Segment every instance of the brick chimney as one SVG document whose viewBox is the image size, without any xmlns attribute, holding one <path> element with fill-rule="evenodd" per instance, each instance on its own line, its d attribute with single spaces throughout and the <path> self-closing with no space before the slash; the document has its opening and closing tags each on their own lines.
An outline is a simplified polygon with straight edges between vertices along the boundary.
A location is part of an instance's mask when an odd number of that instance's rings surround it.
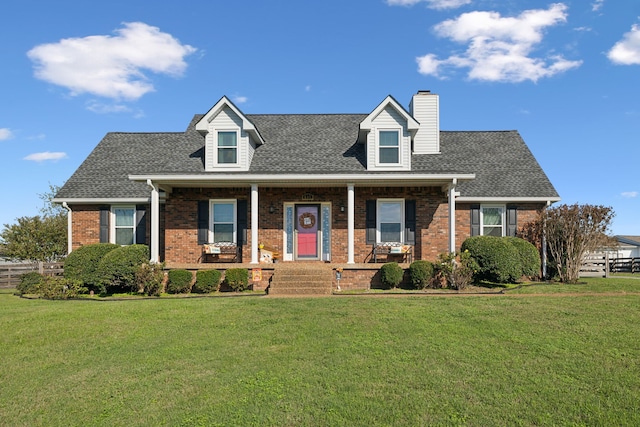
<svg viewBox="0 0 640 427">
<path fill-rule="evenodd" d="M 414 118 L 421 124 L 414 138 L 413 151 L 414 154 L 429 154 L 440 153 L 440 139 L 439 116 L 439 97 L 428 90 L 420 90 L 414 95 L 410 104 L 410 112 Z"/>
</svg>

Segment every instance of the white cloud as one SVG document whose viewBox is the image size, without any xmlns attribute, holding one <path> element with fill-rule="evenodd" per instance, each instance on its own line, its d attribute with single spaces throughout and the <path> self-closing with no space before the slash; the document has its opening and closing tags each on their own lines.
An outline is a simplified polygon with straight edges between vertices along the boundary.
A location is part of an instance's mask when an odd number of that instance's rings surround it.
<svg viewBox="0 0 640 427">
<path fill-rule="evenodd" d="M 55 161 L 66 158 L 67 154 L 63 152 L 43 152 L 39 153 L 34 153 L 24 157 L 24 160 L 39 162 L 48 161 Z"/>
<path fill-rule="evenodd" d="M 95 113 L 101 114 L 118 113 L 126 113 L 131 112 L 131 108 L 125 105 L 121 104 L 107 104 L 92 100 L 87 103 L 86 106 L 87 109 Z"/>
<path fill-rule="evenodd" d="M 391 6 L 412 6 L 421 2 L 427 3 L 427 7 L 440 10 L 457 8 L 467 4 L 470 4 L 472 0 L 387 0 L 387 4 Z"/>
<path fill-rule="evenodd" d="M 177 77 L 182 75 L 187 66 L 184 58 L 197 50 L 191 46 L 182 44 L 170 34 L 161 32 L 158 28 L 139 22 L 123 23 L 123 27 L 115 31 L 116 36 L 102 35 L 63 39 L 58 42 L 39 45 L 30 50 L 27 54 L 34 64 L 36 78 L 70 89 L 72 95 L 87 93 L 109 98 L 135 100 L 155 89 L 144 73 L 145 71 Z"/>
<path fill-rule="evenodd" d="M 11 139 L 13 136 L 13 132 L 8 128 L 0 128 L 0 141 Z"/>
<path fill-rule="evenodd" d="M 614 45 L 607 55 L 610 60 L 616 64 L 623 65 L 640 65 L 640 26 L 636 24 L 632 26 L 631 31 L 624 34 L 623 38 Z"/>
<path fill-rule="evenodd" d="M 243 104 L 247 102 L 249 97 L 236 95 L 233 98 L 233 102 L 237 104 Z"/>
<path fill-rule="evenodd" d="M 603 6 L 605 0 L 596 0 L 592 5 L 592 11 L 596 12 L 600 10 Z"/>
<path fill-rule="evenodd" d="M 540 9 L 523 11 L 518 17 L 503 17 L 497 12 L 476 11 L 463 14 L 456 18 L 444 21 L 434 27 L 437 35 L 468 46 L 464 53 L 440 60 L 432 53 L 417 58 L 419 73 L 443 78 L 443 68 L 469 68 L 468 77 L 477 80 L 507 82 L 537 81 L 541 78 L 548 77 L 582 65 L 582 61 L 572 61 L 564 59 L 561 55 L 550 55 L 544 59 L 531 56 L 533 50 L 542 40 L 545 28 L 566 22 L 566 6 L 561 3 L 551 5 L 547 10 Z"/>
<path fill-rule="evenodd" d="M 629 192 L 622 192 L 621 195 L 622 197 L 627 198 L 634 198 L 638 197 L 639 193 L 636 191 L 631 191 Z"/>
</svg>

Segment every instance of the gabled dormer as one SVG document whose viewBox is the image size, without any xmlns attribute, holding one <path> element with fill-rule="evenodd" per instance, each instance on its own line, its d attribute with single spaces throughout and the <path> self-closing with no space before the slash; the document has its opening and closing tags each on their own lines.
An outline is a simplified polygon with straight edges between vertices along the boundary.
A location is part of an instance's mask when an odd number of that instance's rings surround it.
<svg viewBox="0 0 640 427">
<path fill-rule="evenodd" d="M 196 130 L 205 136 L 205 171 L 248 171 L 253 154 L 257 146 L 263 144 L 264 140 L 252 122 L 227 98 L 223 96 L 203 117 L 196 125 Z"/>
<path fill-rule="evenodd" d="M 358 140 L 365 145 L 367 164 L 367 170 L 374 171 L 391 171 L 396 170 L 400 171 L 411 170 L 411 141 L 421 125 L 391 96 L 387 96 L 360 124 Z"/>
</svg>

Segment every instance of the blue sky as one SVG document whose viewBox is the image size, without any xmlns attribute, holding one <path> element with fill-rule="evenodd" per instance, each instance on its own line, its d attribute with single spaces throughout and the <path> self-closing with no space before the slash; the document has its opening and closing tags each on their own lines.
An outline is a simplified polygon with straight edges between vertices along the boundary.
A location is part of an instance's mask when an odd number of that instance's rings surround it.
<svg viewBox="0 0 640 427">
<path fill-rule="evenodd" d="M 415 91 L 428 89 L 440 95 L 441 130 L 518 130 L 560 193 L 563 203 L 586 203 L 610 206 L 616 211 L 613 234 L 640 235 L 640 1 L 576 0 L 556 3 L 534 0 L 365 0 L 179 1 L 113 0 L 108 2 L 23 0 L 3 3 L 0 10 L 0 225 L 13 223 L 17 217 L 36 215 L 43 204 L 37 195 L 64 183 L 108 131 L 145 132 L 184 130 L 194 113 L 205 113 L 223 94 L 231 98 L 244 113 L 370 113 L 389 93 L 406 107 Z"/>
</svg>

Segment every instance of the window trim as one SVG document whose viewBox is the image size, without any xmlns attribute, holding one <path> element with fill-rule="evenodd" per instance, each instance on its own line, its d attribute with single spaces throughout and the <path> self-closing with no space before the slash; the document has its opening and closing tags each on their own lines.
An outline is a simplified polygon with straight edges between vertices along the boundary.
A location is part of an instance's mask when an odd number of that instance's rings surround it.
<svg viewBox="0 0 640 427">
<path fill-rule="evenodd" d="M 115 244 L 116 244 L 116 230 L 120 228 L 131 228 L 133 236 L 132 244 L 137 244 L 136 240 L 137 232 L 136 234 L 137 224 L 137 209 L 136 205 L 111 205 L 110 210 L 110 221 L 109 242 Z M 129 209 L 133 211 L 133 222 L 132 226 L 117 226 L 116 224 L 117 220 L 116 215 L 116 209 Z M 123 246 L 129 246 L 127 245 L 120 245 Z"/>
<path fill-rule="evenodd" d="M 240 167 L 240 145 L 241 147 L 240 138 L 240 133 L 239 129 L 228 129 L 222 128 L 220 129 L 215 129 L 214 133 L 213 142 L 213 163 L 215 167 L 220 168 L 236 168 Z M 222 133 L 235 133 L 236 137 L 236 144 L 235 148 L 236 152 L 236 163 L 223 163 L 219 162 L 219 148 L 230 148 L 228 147 L 219 147 L 219 135 Z"/>
<path fill-rule="evenodd" d="M 496 204 L 484 204 L 480 206 L 480 235 L 484 236 L 485 235 L 484 231 L 485 227 L 484 220 L 484 208 L 499 208 L 501 212 L 501 237 L 506 236 L 506 205 Z M 497 226 L 489 226 L 486 228 L 497 228 Z"/>
<path fill-rule="evenodd" d="M 404 244 L 405 240 L 405 199 L 401 198 L 380 198 L 376 200 L 376 244 L 387 243 L 397 243 Z M 392 242 L 382 241 L 381 236 L 382 233 L 381 228 L 381 220 L 380 205 L 384 203 L 398 203 L 400 206 L 400 240 L 396 242 Z"/>
<path fill-rule="evenodd" d="M 382 128 L 377 128 L 375 131 L 375 158 L 376 166 L 381 167 L 394 167 L 403 166 L 403 127 L 384 127 Z M 398 162 L 394 163 L 390 163 L 382 162 L 380 152 L 382 148 L 380 144 L 380 136 L 382 132 L 395 132 L 398 137 L 398 143 L 397 147 L 398 153 Z"/>
<path fill-rule="evenodd" d="M 209 199 L 209 222 L 208 243 L 215 243 L 214 224 L 215 226 L 214 209 L 214 204 L 233 204 L 233 238 L 232 243 L 237 245 L 238 239 L 238 211 L 237 213 L 238 206 L 237 199 Z M 223 224 L 228 224 L 224 222 Z"/>
</svg>

